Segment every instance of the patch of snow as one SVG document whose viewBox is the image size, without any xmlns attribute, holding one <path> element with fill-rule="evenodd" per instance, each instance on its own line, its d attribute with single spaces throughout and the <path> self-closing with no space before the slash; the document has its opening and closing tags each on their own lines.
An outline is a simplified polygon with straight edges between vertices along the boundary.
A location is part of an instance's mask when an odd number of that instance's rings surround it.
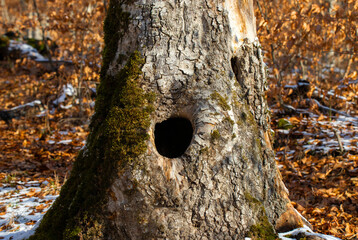
<svg viewBox="0 0 358 240">
<path fill-rule="evenodd" d="M 53 104 L 57 105 L 57 106 L 64 102 L 65 101 L 67 96 L 74 96 L 76 94 L 76 90 L 75 89 L 72 85 L 73 84 L 67 84 L 63 86 L 63 90 L 61 96 L 57 98 L 57 99 L 53 101 Z M 61 109 L 62 108 L 68 109 L 66 105 L 66 107 L 61 105 Z M 71 106 L 72 108 L 72 105 Z"/>
<path fill-rule="evenodd" d="M 74 106 L 71 104 L 64 106 L 61 104 L 60 103 L 60 108 L 63 109 L 67 110 L 68 109 L 72 108 Z"/>
<path fill-rule="evenodd" d="M 48 59 L 42 56 L 36 49 L 29 45 L 18 41 L 12 40 L 10 40 L 9 48 L 9 51 L 20 51 L 21 55 L 26 56 L 31 59 L 38 61 L 47 61 Z"/>
<path fill-rule="evenodd" d="M 297 85 L 285 85 L 284 88 L 289 89 L 297 89 Z"/>
<path fill-rule="evenodd" d="M 48 185 L 50 183 L 47 181 L 43 181 L 42 184 L 44 185 Z"/>
<path fill-rule="evenodd" d="M 90 87 L 89 89 L 94 93 L 96 94 L 97 92 L 96 88 L 94 88 Z"/>
<path fill-rule="evenodd" d="M 342 101 L 347 101 L 347 98 L 339 95 L 335 94 L 333 90 L 332 90 L 328 92 L 325 91 L 316 87 L 315 86 L 315 90 L 313 92 L 313 96 L 318 96 L 320 98 L 328 100 L 330 99 L 323 94 L 319 94 L 321 93 L 325 93 L 327 95 L 332 96 L 339 99 L 344 100 Z M 345 102 L 348 104 L 354 104 L 351 102 Z"/>
<path fill-rule="evenodd" d="M 61 96 L 52 102 L 56 105 L 58 105 L 66 100 L 66 94 L 62 93 L 64 94 L 61 94 Z"/>
<path fill-rule="evenodd" d="M 358 151 L 358 123 L 355 118 L 346 116 L 332 117 L 330 121 L 328 120 L 323 120 L 317 121 L 318 116 L 315 117 L 311 116 L 306 118 L 301 119 L 301 125 L 307 127 L 303 131 L 302 129 L 292 132 L 292 134 L 298 133 L 304 136 L 302 139 L 297 139 L 298 144 L 303 147 L 303 151 L 310 151 L 321 152 L 326 154 L 332 151 L 340 150 L 340 146 L 335 131 L 339 134 L 343 149 L 346 151 Z M 288 151 L 287 150 L 286 155 L 294 155 L 295 154 Z M 286 133 L 281 130 L 276 130 L 277 132 Z M 282 150 L 281 152 L 278 152 L 279 156 L 283 154 Z M 285 157 L 289 159 L 289 156 Z"/>
<path fill-rule="evenodd" d="M 51 196 L 53 195 L 41 196 L 38 193 L 44 189 L 37 187 L 32 187 L 33 184 L 39 184 L 39 182 L 37 182 L 23 184 L 22 182 L 16 182 L 17 186 L 26 186 L 21 189 L 10 187 L 6 184 L 2 187 L 0 187 L 0 203 L 2 207 L 6 209 L 0 220 L 0 226 L 2 226 L 2 230 L 0 233 L 0 238 L 7 240 L 19 240 L 26 239 L 33 234 L 44 214 L 48 209 L 50 205 L 58 196 Z"/>
<path fill-rule="evenodd" d="M 72 84 L 65 84 L 67 85 L 63 86 L 63 90 L 66 95 L 69 96 L 74 96 L 76 92 L 74 86 L 73 88 Z"/>
<path fill-rule="evenodd" d="M 72 142 L 72 139 L 68 140 L 62 140 L 56 143 L 58 144 L 62 144 L 67 145 Z"/>
<path fill-rule="evenodd" d="M 278 130 L 277 131 L 277 132 L 288 135 L 290 132 L 290 130 L 286 130 L 280 129 Z"/>
<path fill-rule="evenodd" d="M 26 107 L 33 107 L 37 105 L 41 105 L 41 101 L 39 100 L 34 100 L 36 101 L 32 101 L 32 102 L 17 106 L 13 108 L 11 108 L 11 110 L 15 110 L 20 109 Z"/>
<path fill-rule="evenodd" d="M 82 141 L 83 146 L 79 149 L 81 150 L 84 150 L 86 147 L 86 140 Z"/>
<path fill-rule="evenodd" d="M 41 111 L 38 115 L 37 113 L 36 117 L 43 117 L 47 115 L 47 110 L 45 110 Z"/>
<path fill-rule="evenodd" d="M 70 139 L 68 140 L 62 140 L 57 142 L 53 140 L 48 140 L 48 144 L 52 144 L 50 145 L 57 144 L 61 144 L 68 145 L 69 144 L 74 140 Z"/>
<path fill-rule="evenodd" d="M 293 236 L 297 235 L 301 233 L 305 234 L 307 236 L 315 236 L 328 240 L 341 240 L 341 239 L 328 235 L 321 234 L 317 233 L 314 233 L 308 226 L 304 226 L 304 227 L 296 229 L 293 230 L 285 233 L 279 233 L 279 235 L 280 239 L 284 240 L 293 239 L 284 236 Z"/>
</svg>

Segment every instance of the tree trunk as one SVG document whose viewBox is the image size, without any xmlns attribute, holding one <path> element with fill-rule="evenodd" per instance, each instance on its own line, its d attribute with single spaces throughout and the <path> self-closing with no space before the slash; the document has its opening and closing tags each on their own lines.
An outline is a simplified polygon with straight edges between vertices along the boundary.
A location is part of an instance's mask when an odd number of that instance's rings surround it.
<svg viewBox="0 0 358 240">
<path fill-rule="evenodd" d="M 1 0 L 1 4 L 2 12 L 3 21 L 7 23 L 10 23 L 10 18 L 8 12 L 7 4 L 6 4 L 5 0 Z M 7 32 L 7 29 L 6 30 Z"/>
<path fill-rule="evenodd" d="M 166 0 L 112 0 L 109 5 L 105 26 L 105 46 L 95 114 L 92 118 L 90 132 L 86 146 L 81 151 L 75 163 L 69 179 L 62 189 L 60 196 L 45 216 L 33 239 L 242 239 L 247 236 L 257 239 L 276 239 L 275 228 L 293 227 L 303 223 L 289 204 L 286 190 L 276 166 L 270 140 L 269 113 L 264 96 L 266 72 L 256 34 L 252 0 Z"/>
</svg>

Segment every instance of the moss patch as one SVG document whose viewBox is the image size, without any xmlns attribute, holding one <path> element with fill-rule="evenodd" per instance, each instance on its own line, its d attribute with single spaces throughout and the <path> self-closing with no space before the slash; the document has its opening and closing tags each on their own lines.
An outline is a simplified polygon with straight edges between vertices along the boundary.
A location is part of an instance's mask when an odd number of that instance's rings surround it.
<svg viewBox="0 0 358 240">
<path fill-rule="evenodd" d="M 119 41 L 120 41 L 128 30 L 129 23 L 130 19 L 130 13 L 126 12 L 122 10 L 122 4 L 127 4 L 133 2 L 133 0 L 125 0 L 121 1 L 111 0 L 109 5 L 107 14 L 106 18 L 104 22 L 104 38 L 105 46 L 102 53 L 103 57 L 102 67 L 101 72 L 102 79 L 106 74 L 110 64 L 114 60 L 117 50 Z M 123 56 L 119 59 L 123 60 Z"/>
<path fill-rule="evenodd" d="M 269 221 L 266 215 L 264 215 L 259 218 L 259 223 L 250 227 L 249 237 L 254 240 L 274 240 L 279 239 L 279 238 Z"/>
<path fill-rule="evenodd" d="M 256 140 L 256 145 L 260 153 L 262 152 L 262 146 L 261 139 L 258 137 L 256 137 L 255 142 Z"/>
<path fill-rule="evenodd" d="M 260 201 L 252 196 L 249 192 L 245 192 L 244 196 L 245 196 L 246 201 L 249 203 L 251 210 L 252 208 L 255 212 L 259 212 L 259 218 L 257 224 L 251 226 L 249 231 L 248 236 L 254 240 L 274 240 L 279 239 L 273 227 L 269 221 L 267 217 L 265 209 L 261 201 Z"/>
<path fill-rule="evenodd" d="M 10 41 L 8 37 L 4 35 L 0 35 L 0 60 L 6 60 L 8 58 L 8 54 L 9 54 L 8 48 Z"/>
<path fill-rule="evenodd" d="M 227 102 L 227 97 L 225 98 L 219 94 L 219 93 L 215 91 L 215 92 L 211 94 L 211 99 L 214 100 L 218 101 L 219 106 L 224 110 L 227 111 L 231 109 L 230 105 Z"/>
<path fill-rule="evenodd" d="M 102 233 L 106 231 L 102 225 L 105 220 L 102 219 L 103 213 L 102 207 L 105 203 L 105 197 L 114 177 L 118 175 L 118 171 L 126 167 L 134 168 L 137 164 L 137 158 L 147 150 L 146 141 L 149 137 L 146 131 L 150 124 L 150 115 L 153 110 L 152 103 L 154 99 L 153 94 L 147 94 L 139 86 L 140 78 L 142 74 L 141 69 L 144 62 L 139 52 L 135 52 L 130 57 L 125 67 L 115 76 L 106 76 L 101 81 L 99 95 L 96 104 L 96 114 L 92 117 L 91 130 L 87 143 L 86 150 L 81 152 L 77 158 L 69 179 L 61 190 L 60 196 L 45 216 L 40 226 L 30 240 L 39 239 L 78 239 L 87 235 L 91 239 L 101 239 Z M 108 81 L 112 82 L 111 86 L 107 85 Z"/>
<path fill-rule="evenodd" d="M 208 153 L 209 149 L 208 147 L 203 147 L 205 148 L 201 148 L 199 152 L 201 153 L 199 154 L 204 154 Z"/>
<path fill-rule="evenodd" d="M 224 118 L 224 121 L 227 121 L 230 125 L 234 125 L 235 123 L 231 118 L 227 116 L 227 117 Z"/>
<path fill-rule="evenodd" d="M 218 130 L 214 130 L 211 134 L 211 142 L 213 142 L 220 139 L 221 136 Z"/>
<path fill-rule="evenodd" d="M 282 119 L 279 120 L 277 124 L 277 128 L 287 130 L 291 129 L 295 126 L 287 119 L 282 118 Z"/>
<path fill-rule="evenodd" d="M 255 205 L 262 205 L 261 201 L 260 201 L 252 196 L 249 192 L 246 191 L 244 194 L 245 198 L 245 200 L 249 203 L 251 208 Z"/>
<path fill-rule="evenodd" d="M 1 35 L 0 38 L 0 46 L 1 48 L 6 47 L 6 49 L 9 45 L 10 41 L 8 37 L 4 35 Z"/>
</svg>

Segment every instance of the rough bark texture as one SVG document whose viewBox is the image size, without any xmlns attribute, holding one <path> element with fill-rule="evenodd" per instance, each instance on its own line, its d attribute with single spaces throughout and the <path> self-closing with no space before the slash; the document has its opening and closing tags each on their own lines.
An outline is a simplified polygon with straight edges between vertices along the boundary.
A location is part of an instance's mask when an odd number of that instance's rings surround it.
<svg viewBox="0 0 358 240">
<path fill-rule="evenodd" d="M 254 37 L 252 7 L 252 1 L 190 0 L 140 0 L 136 1 L 112 0 L 109 6 L 107 19 L 105 23 L 105 44 L 104 57 L 95 115 L 92 119 L 91 130 L 85 149 L 81 151 L 70 178 L 64 187 L 59 198 L 45 217 L 37 232 L 31 239 L 243 239 L 246 235 L 258 239 L 275 239 L 274 225 L 285 220 L 279 220 L 280 216 L 290 208 L 286 191 L 276 167 L 270 141 L 269 114 L 264 96 L 265 84 L 265 69 L 259 44 L 249 40 Z M 155 145 L 155 125 L 173 117 L 181 117 L 190 120 L 193 128 L 193 136 L 189 147 L 181 157 L 168 158 L 159 154 Z M 232 27 L 233 21 L 239 21 L 243 25 Z"/>
</svg>

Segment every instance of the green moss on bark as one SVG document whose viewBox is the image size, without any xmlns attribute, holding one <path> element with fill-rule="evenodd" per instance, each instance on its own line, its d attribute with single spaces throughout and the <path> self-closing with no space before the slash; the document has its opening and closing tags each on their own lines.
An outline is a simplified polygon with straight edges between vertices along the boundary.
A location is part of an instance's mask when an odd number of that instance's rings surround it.
<svg viewBox="0 0 358 240">
<path fill-rule="evenodd" d="M 129 23 L 130 19 L 130 13 L 126 12 L 122 10 L 122 4 L 126 4 L 134 1 L 128 0 L 121 1 L 115 0 L 111 0 L 109 4 L 108 10 L 106 18 L 104 22 L 104 38 L 105 46 L 103 50 L 103 59 L 101 72 L 101 76 L 103 79 L 106 74 L 110 64 L 114 59 L 117 52 L 118 44 L 128 30 Z"/>
<path fill-rule="evenodd" d="M 96 112 L 92 119 L 90 127 L 91 132 L 87 140 L 86 148 L 79 153 L 69 179 L 63 187 L 59 197 L 45 216 L 35 234 L 29 240 L 92 239 L 103 239 L 103 233 L 107 231 L 102 206 L 106 203 L 107 192 L 111 185 L 113 179 L 117 176 L 119 171 L 127 167 L 133 168 L 137 165 L 138 157 L 147 150 L 146 142 L 149 138 L 147 131 L 150 124 L 150 115 L 153 110 L 152 104 L 155 95 L 146 93 L 139 87 L 142 74 L 141 69 L 144 62 L 139 52 L 134 52 L 120 72 L 114 76 L 106 74 L 109 62 L 115 56 L 110 56 L 117 48 L 118 41 L 113 42 L 107 38 L 106 43 L 111 42 L 106 46 L 108 53 L 104 51 L 104 62 L 95 110 Z M 117 5 L 110 4 L 113 9 L 109 11 L 107 18 L 114 17 L 113 14 L 118 14 L 122 16 L 128 15 L 123 13 Z M 107 20 L 106 26 L 115 25 Z M 106 29 L 106 35 L 110 35 L 110 31 Z M 122 21 L 118 17 L 115 21 Z M 112 47 L 110 52 L 108 47 Z"/>
<path fill-rule="evenodd" d="M 139 52 L 135 52 L 130 58 L 125 67 L 115 76 L 106 76 L 106 78 L 113 78 L 114 85 L 106 91 L 102 88 L 101 95 L 110 94 L 111 98 L 107 105 L 99 104 L 104 108 L 93 116 L 91 130 L 86 149 L 81 151 L 75 163 L 69 179 L 61 191 L 60 196 L 45 216 L 35 235 L 29 239 L 78 239 L 82 236 L 90 236 L 93 240 L 104 231 L 101 208 L 105 203 L 105 197 L 113 179 L 117 174 L 119 170 L 128 166 L 135 167 L 138 156 L 144 153 L 147 149 L 146 142 L 148 135 L 146 131 L 150 124 L 150 114 L 153 110 L 152 103 L 154 99 L 153 95 L 145 93 L 139 86 L 139 82 L 141 74 L 141 68 L 144 62 Z M 95 110 L 99 110 L 97 105 Z"/>
<path fill-rule="evenodd" d="M 258 222 L 250 227 L 250 232 L 249 230 L 248 235 L 251 239 L 256 240 L 274 240 L 279 239 L 272 225 L 269 221 L 266 214 L 266 211 L 261 201 L 253 197 L 249 192 L 245 192 L 245 198 L 246 200 L 249 204 L 251 209 L 255 210 L 254 211 L 259 213 L 259 215 Z"/>
<path fill-rule="evenodd" d="M 221 136 L 218 130 L 214 130 L 213 132 L 212 130 L 211 137 L 211 142 L 213 142 L 219 140 Z"/>
<path fill-rule="evenodd" d="M 236 123 L 228 116 L 224 118 L 224 121 L 228 122 L 230 125 L 234 125 Z"/>
<path fill-rule="evenodd" d="M 256 208 L 254 207 L 260 206 L 262 205 L 261 201 L 260 201 L 252 196 L 249 192 L 246 191 L 244 195 L 245 197 L 245 199 L 249 204 L 251 208 Z"/>
<path fill-rule="evenodd" d="M 250 227 L 249 237 L 254 240 L 274 240 L 279 239 L 278 236 L 275 231 L 268 219 L 266 215 L 262 215 L 259 219 L 259 221 L 257 224 Z"/>
<path fill-rule="evenodd" d="M 211 94 L 211 98 L 212 100 L 216 100 L 221 108 L 226 111 L 232 110 L 231 109 L 231 108 L 229 104 L 227 103 L 228 99 L 227 97 L 225 98 L 222 96 L 216 91 L 215 92 Z"/>
</svg>

